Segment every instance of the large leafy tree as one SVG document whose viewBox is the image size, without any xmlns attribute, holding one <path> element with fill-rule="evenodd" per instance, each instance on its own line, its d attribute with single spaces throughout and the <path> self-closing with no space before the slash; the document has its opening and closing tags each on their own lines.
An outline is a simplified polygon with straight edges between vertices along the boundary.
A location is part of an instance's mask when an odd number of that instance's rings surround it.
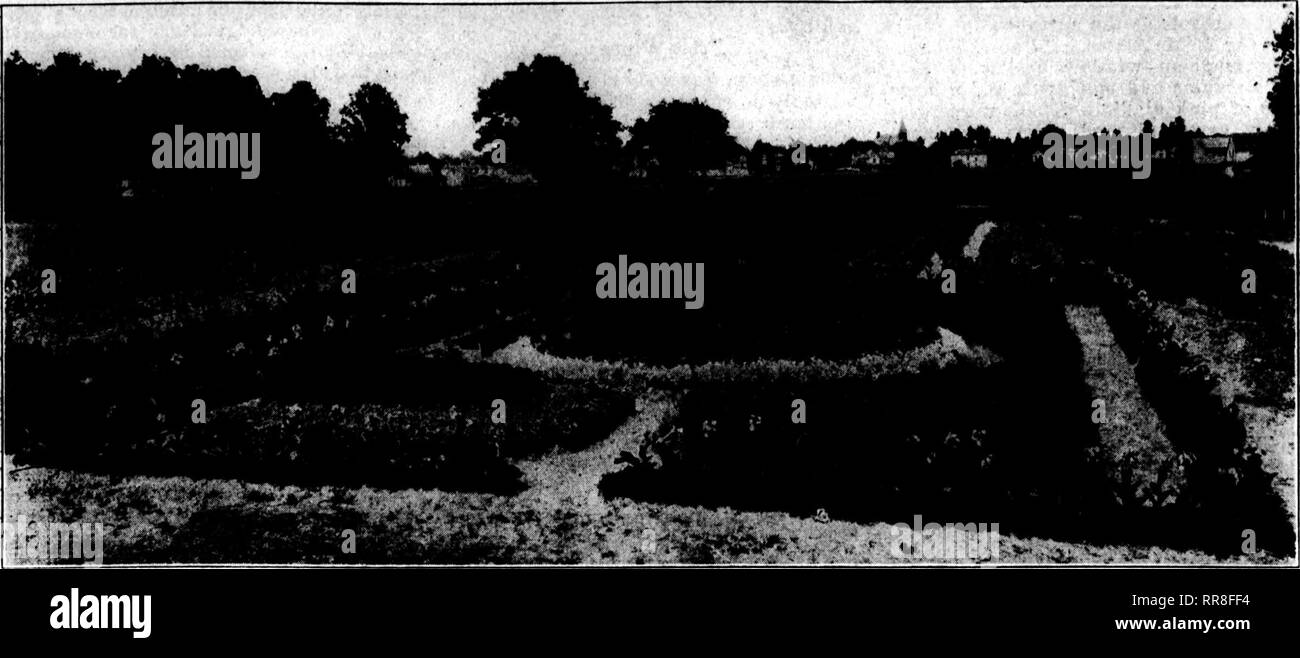
<svg viewBox="0 0 1300 658">
<path fill-rule="evenodd" d="M 348 102 L 340 110 L 339 135 L 347 152 L 351 165 L 369 175 L 384 176 L 397 169 L 405 162 L 404 147 L 411 139 L 407 129 L 407 116 L 387 89 L 376 83 L 363 83 L 358 90 L 352 93 Z"/>
<path fill-rule="evenodd" d="M 1267 95 L 1269 108 L 1274 118 L 1272 128 L 1280 132 L 1289 145 L 1296 115 L 1294 103 L 1295 87 L 1295 14 L 1289 14 L 1280 31 L 1274 34 L 1274 38 L 1270 45 L 1274 52 L 1274 57 L 1277 73 L 1270 80 L 1272 86 Z"/>
<path fill-rule="evenodd" d="M 1296 109 L 1295 104 L 1295 58 L 1296 54 L 1295 33 L 1295 13 L 1288 16 L 1270 44 L 1273 51 L 1277 73 L 1270 79 L 1272 86 L 1267 95 L 1268 105 L 1273 117 L 1265 158 L 1272 173 L 1271 189 L 1276 190 L 1276 195 L 1271 203 L 1273 215 L 1279 219 L 1271 228 L 1281 231 L 1284 237 L 1294 239 L 1294 162 Z"/>
<path fill-rule="evenodd" d="M 729 132 L 729 121 L 721 111 L 693 98 L 690 102 L 678 100 L 662 101 L 650 108 L 648 116 L 637 120 L 630 131 L 629 149 L 641 160 L 657 161 L 659 172 L 670 175 L 678 175 L 726 166 L 726 162 L 743 150 Z"/>
<path fill-rule="evenodd" d="M 612 108 L 590 92 L 588 83 L 580 79 L 573 67 L 558 57 L 538 54 L 530 62 L 508 71 L 485 87 L 479 89 L 477 106 L 472 116 L 477 125 L 476 149 L 486 149 L 501 139 L 506 145 L 506 161 L 526 168 L 541 180 L 562 180 L 608 174 L 612 169 L 622 142 L 618 136 L 622 126 L 612 117 Z"/>
<path fill-rule="evenodd" d="M 121 98 L 124 109 L 129 109 L 125 116 L 124 131 L 128 136 L 131 147 L 125 168 L 128 177 L 138 179 L 177 179 L 152 170 L 150 156 L 154 147 L 150 138 L 156 133 L 170 131 L 175 124 L 185 125 L 188 118 L 182 114 L 181 70 L 169 58 L 145 53 L 138 65 L 127 72 L 122 81 Z"/>
<path fill-rule="evenodd" d="M 333 154 L 329 116 L 330 102 L 321 96 L 309 82 L 297 81 L 285 92 L 272 94 L 269 99 L 270 107 L 270 119 L 264 152 L 268 160 L 264 175 L 270 175 L 282 181 L 303 184 L 320 180 Z"/>
<path fill-rule="evenodd" d="M 116 193 L 120 179 L 116 170 L 125 143 L 120 123 L 123 112 L 118 93 L 119 72 L 102 68 L 74 53 L 60 51 L 45 68 L 25 60 L 15 52 L 5 61 L 6 157 L 9 164 L 9 210 L 23 213 L 27 211 L 49 212 L 64 204 Z M 69 181 L 75 181 L 77 194 L 68 194 Z"/>
<path fill-rule="evenodd" d="M 183 126 L 184 132 L 261 132 L 265 130 L 266 100 L 258 80 L 233 68 L 209 69 L 192 64 L 181 68 L 165 57 L 145 54 L 139 64 L 122 77 L 118 94 L 125 145 L 122 157 L 120 173 L 136 191 L 165 190 L 172 194 L 193 194 L 217 186 L 229 193 L 232 189 L 244 192 L 253 187 L 235 176 L 175 172 L 155 170 L 152 165 L 155 146 L 151 137 L 157 133 L 171 134 L 176 125 Z"/>
</svg>

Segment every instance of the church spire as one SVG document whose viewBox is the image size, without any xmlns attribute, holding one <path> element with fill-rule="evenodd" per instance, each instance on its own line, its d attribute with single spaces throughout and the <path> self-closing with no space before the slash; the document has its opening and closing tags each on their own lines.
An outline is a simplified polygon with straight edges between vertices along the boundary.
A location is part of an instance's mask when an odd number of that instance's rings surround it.
<svg viewBox="0 0 1300 658">
<path fill-rule="evenodd" d="M 897 140 L 900 142 L 905 142 L 908 140 L 908 136 L 904 121 L 900 120 L 900 123 L 898 131 Z"/>
</svg>

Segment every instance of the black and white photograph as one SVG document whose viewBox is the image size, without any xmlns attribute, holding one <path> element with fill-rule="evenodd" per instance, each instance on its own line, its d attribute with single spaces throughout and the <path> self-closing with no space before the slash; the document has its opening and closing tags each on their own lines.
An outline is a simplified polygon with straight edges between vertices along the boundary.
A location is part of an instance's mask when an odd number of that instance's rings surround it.
<svg viewBox="0 0 1300 658">
<path fill-rule="evenodd" d="M 1296 3 L 1268 2 L 361 4 L 85 4 L 3 7 L 3 568 L 158 567 L 806 567 L 1296 567 Z M 43 612 L 76 629 L 77 591 Z"/>
</svg>

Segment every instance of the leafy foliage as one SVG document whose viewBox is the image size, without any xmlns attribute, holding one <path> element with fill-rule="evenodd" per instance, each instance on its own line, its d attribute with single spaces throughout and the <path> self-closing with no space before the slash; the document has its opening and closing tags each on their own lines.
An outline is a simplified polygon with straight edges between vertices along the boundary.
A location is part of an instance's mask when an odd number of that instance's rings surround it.
<svg viewBox="0 0 1300 658">
<path fill-rule="evenodd" d="M 722 112 L 694 98 L 691 102 L 676 100 L 662 101 L 651 107 L 647 117 L 638 119 L 630 130 L 631 138 L 627 146 L 637 158 L 654 162 L 658 171 L 671 176 L 702 172 L 709 169 L 720 169 L 744 151 L 729 133 L 729 122 Z"/>
<path fill-rule="evenodd" d="M 1135 361 L 1134 369 L 1144 394 L 1163 420 L 1171 443 L 1192 458 L 1186 469 L 1191 484 L 1180 500 L 1201 510 L 1210 526 L 1256 529 L 1265 548 L 1287 553 L 1295 540 L 1283 503 L 1272 489 L 1274 476 L 1262 468 L 1262 458 L 1249 440 L 1235 402 L 1225 402 L 1220 393 L 1223 385 L 1209 364 L 1177 341 L 1170 319 L 1159 314 L 1146 291 L 1137 287 L 1130 278 L 1113 270 L 1108 273 L 1111 287 L 1105 308 L 1124 351 Z M 1240 539 L 1239 535 L 1218 533 L 1217 548 L 1232 548 Z"/>
<path fill-rule="evenodd" d="M 386 175 L 397 170 L 404 162 L 403 148 L 411 140 L 407 128 L 407 117 L 389 91 L 381 85 L 367 82 L 351 95 L 348 103 L 340 109 L 340 121 L 338 133 L 349 157 L 348 161 L 355 175 Z"/>
<path fill-rule="evenodd" d="M 621 144 L 618 134 L 622 127 L 612 116 L 612 108 L 590 92 L 588 83 L 580 79 L 572 66 L 555 56 L 538 54 L 529 62 L 507 72 L 478 91 L 478 101 L 473 116 L 479 135 L 473 146 L 482 150 L 499 139 L 506 143 L 508 161 L 519 164 L 533 172 L 541 180 L 574 179 L 584 176 L 607 175 L 611 170 Z"/>
</svg>

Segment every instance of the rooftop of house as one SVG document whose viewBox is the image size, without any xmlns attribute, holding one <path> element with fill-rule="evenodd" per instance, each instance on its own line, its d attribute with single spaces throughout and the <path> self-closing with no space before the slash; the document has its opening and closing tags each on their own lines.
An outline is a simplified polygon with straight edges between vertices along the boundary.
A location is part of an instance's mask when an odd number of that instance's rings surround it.
<svg viewBox="0 0 1300 658">
<path fill-rule="evenodd" d="M 1193 143 L 1202 148 L 1211 148 L 1218 149 L 1222 148 L 1227 149 L 1233 137 L 1226 135 L 1212 135 L 1195 139 Z"/>
</svg>

